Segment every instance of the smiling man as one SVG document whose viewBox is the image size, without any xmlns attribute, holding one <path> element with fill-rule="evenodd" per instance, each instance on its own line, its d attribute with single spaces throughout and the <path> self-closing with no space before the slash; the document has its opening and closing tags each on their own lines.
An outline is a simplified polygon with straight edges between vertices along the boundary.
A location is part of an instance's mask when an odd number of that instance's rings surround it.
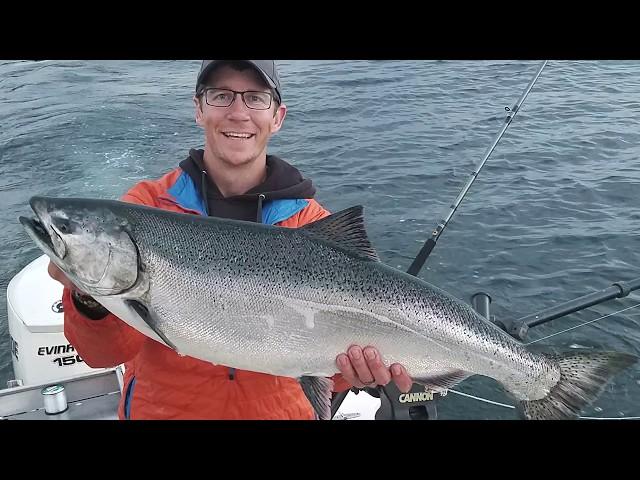
<svg viewBox="0 0 640 480">
<path fill-rule="evenodd" d="M 270 137 L 281 129 L 287 110 L 282 98 L 280 81 L 274 60 L 244 60 L 236 61 L 204 60 L 198 75 L 194 100 L 196 123 L 204 129 L 204 150 L 192 149 L 179 166 L 158 180 L 139 182 L 124 195 L 124 201 L 185 213 L 257 222 L 292 228 L 297 228 L 330 215 L 314 198 L 316 188 L 296 168 L 276 156 L 266 154 Z M 65 316 L 65 335 L 90 367 L 110 367 L 126 363 L 125 388 L 119 411 L 120 419 L 313 419 L 315 414 L 296 379 L 243 371 L 182 356 L 131 328 L 89 296 L 78 290 L 54 264 L 50 262 L 49 271 L 51 276 L 65 285 L 63 300 Z M 340 373 L 334 377 L 336 391 L 357 387 L 382 385 L 394 380 L 401 390 L 408 391 L 413 383 L 401 365 L 385 366 L 375 348 L 354 345 L 335 359 Z"/>
</svg>

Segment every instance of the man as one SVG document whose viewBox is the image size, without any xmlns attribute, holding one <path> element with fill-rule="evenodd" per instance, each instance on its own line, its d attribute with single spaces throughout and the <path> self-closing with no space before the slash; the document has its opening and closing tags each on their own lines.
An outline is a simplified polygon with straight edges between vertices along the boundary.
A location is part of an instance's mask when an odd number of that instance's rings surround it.
<svg viewBox="0 0 640 480">
<path fill-rule="evenodd" d="M 205 150 L 191 150 L 188 157 L 176 168 L 158 180 L 139 182 L 123 196 L 124 201 L 180 212 L 267 223 L 296 229 L 330 214 L 312 198 L 316 192 L 310 180 L 305 180 L 297 169 L 275 156 L 267 155 L 267 142 L 282 126 L 288 109 L 282 101 L 280 81 L 274 61 L 234 61 L 204 60 L 198 75 L 194 100 L 196 123 L 205 130 Z M 79 291 L 54 264 L 50 263 L 49 274 L 64 285 L 65 335 L 90 367 L 110 367 L 125 363 L 125 389 L 119 409 L 119 418 L 127 419 L 314 419 L 314 413 L 296 379 L 238 370 L 182 356 L 133 329 L 105 309 L 93 299 Z M 334 377 L 336 391 L 356 387 L 384 385 L 393 379 L 402 391 L 408 391 L 412 383 L 403 367 L 397 364 L 387 369 L 375 348 L 354 345 L 336 359 L 340 373 Z"/>
</svg>

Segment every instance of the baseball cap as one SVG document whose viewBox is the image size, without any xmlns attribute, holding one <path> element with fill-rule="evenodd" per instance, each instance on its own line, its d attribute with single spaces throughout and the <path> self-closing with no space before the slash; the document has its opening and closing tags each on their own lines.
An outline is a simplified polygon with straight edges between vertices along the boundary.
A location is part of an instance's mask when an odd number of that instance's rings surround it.
<svg viewBox="0 0 640 480">
<path fill-rule="evenodd" d="M 277 70 L 276 65 L 274 60 L 242 60 L 250 65 L 261 74 L 262 77 L 265 81 L 275 92 L 278 103 L 282 103 L 280 79 Z M 196 93 L 200 90 L 204 81 L 212 70 L 221 62 L 226 60 L 203 60 L 197 79 L 196 86 Z"/>
</svg>

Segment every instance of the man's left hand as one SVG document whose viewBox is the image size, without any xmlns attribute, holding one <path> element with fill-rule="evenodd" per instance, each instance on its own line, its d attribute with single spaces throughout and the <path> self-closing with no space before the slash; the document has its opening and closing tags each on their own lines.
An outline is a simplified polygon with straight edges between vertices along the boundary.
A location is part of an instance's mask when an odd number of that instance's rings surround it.
<svg viewBox="0 0 640 480">
<path fill-rule="evenodd" d="M 363 349 L 357 345 L 352 345 L 348 350 L 346 354 L 341 354 L 337 356 L 336 361 L 338 367 L 344 379 L 354 386 L 358 388 L 382 386 L 387 385 L 390 381 L 394 381 L 400 391 L 405 393 L 409 392 L 413 384 L 412 380 L 407 373 L 406 369 L 401 365 L 396 363 L 388 367 L 383 363 L 380 354 L 374 347 L 368 346 Z"/>
</svg>

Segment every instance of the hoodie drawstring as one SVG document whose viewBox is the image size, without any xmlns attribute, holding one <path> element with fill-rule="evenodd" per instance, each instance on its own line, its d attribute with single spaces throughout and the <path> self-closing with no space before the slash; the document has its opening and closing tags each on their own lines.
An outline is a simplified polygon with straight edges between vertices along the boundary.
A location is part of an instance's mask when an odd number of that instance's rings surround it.
<svg viewBox="0 0 640 480">
<path fill-rule="evenodd" d="M 206 170 L 202 169 L 201 182 L 201 187 L 206 216 L 209 216 L 208 200 L 207 189 L 207 174 Z"/>
<path fill-rule="evenodd" d="M 266 198 L 264 194 L 259 194 L 258 198 L 257 217 L 256 222 L 261 224 L 262 223 L 262 212 L 263 202 Z"/>
</svg>

